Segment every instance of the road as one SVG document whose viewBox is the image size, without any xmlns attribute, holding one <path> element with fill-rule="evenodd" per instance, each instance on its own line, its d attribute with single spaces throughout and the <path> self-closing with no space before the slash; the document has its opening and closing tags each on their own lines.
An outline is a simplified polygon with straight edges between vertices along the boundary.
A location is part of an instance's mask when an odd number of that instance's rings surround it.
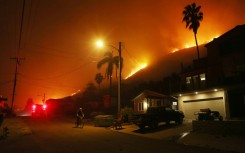
<svg viewBox="0 0 245 153">
<path fill-rule="evenodd" d="M 109 153 L 107 152 L 116 153 L 141 153 L 158 152 L 171 153 L 175 152 L 188 153 L 208 153 L 224 153 L 227 151 L 221 151 L 213 149 L 203 148 L 192 146 L 188 146 L 169 141 L 163 140 L 152 139 L 119 132 L 103 127 L 95 127 L 92 125 L 85 125 L 83 129 L 78 128 L 74 128 L 73 119 L 62 118 L 49 120 L 39 119 L 34 119 L 28 118 L 24 120 L 31 129 L 33 133 L 21 136 L 14 139 L 8 139 L 0 141 L 0 153 L 19 153 L 17 152 L 25 153 L 69 153 Z"/>
</svg>

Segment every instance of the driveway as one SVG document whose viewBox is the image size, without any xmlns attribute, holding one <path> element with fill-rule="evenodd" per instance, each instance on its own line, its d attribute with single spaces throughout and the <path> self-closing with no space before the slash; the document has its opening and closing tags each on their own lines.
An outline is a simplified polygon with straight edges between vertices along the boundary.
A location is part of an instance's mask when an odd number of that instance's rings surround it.
<svg viewBox="0 0 245 153">
<path fill-rule="evenodd" d="M 115 131 L 129 134 L 136 135 L 141 137 L 145 137 L 153 139 L 158 139 L 162 140 L 173 141 L 177 143 L 202 147 L 209 148 L 213 148 L 221 150 L 232 151 L 238 152 L 245 153 L 245 137 L 241 136 L 237 136 L 231 135 L 230 136 L 228 132 L 226 135 L 219 135 L 194 132 L 192 130 L 192 122 L 190 119 L 189 121 L 185 121 L 182 125 L 177 126 L 172 124 L 173 125 L 166 126 L 168 125 L 160 125 L 159 129 L 153 130 L 148 129 L 144 130 L 140 130 L 137 126 L 133 124 L 123 125 L 122 129 L 115 130 L 113 129 Z"/>
<path fill-rule="evenodd" d="M 142 129 L 144 130 L 139 129 L 139 127 L 133 124 L 123 125 L 123 127 L 122 129 L 114 130 L 115 131 L 121 132 L 129 134 L 136 135 L 141 137 L 145 137 L 155 139 L 164 140 L 168 140 L 175 141 L 180 138 L 183 134 L 188 133 L 192 130 L 192 127 L 191 122 L 185 122 L 185 123 L 181 125 L 177 125 L 173 124 L 168 125 L 162 124 L 161 126 L 160 124 L 158 128 L 153 130 L 148 128 Z"/>
</svg>

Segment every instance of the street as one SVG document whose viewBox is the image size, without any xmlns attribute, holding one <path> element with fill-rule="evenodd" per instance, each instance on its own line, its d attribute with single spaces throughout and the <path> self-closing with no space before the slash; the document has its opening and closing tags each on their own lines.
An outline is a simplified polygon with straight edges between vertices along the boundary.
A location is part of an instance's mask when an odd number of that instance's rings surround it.
<svg viewBox="0 0 245 153">
<path fill-rule="evenodd" d="M 80 153 L 84 152 L 89 153 L 106 153 L 110 152 L 115 153 L 134 153 L 141 152 L 139 153 L 158 152 L 172 153 L 174 152 L 189 153 L 193 152 L 204 153 L 208 152 L 211 153 L 216 153 L 218 152 L 223 153 L 227 151 L 220 151 L 215 149 L 211 149 L 192 146 L 188 146 L 165 140 L 159 140 L 136 136 L 134 135 L 118 132 L 109 128 L 101 127 L 95 127 L 92 125 L 85 125 L 83 129 L 78 128 L 74 128 L 74 122 L 72 119 L 62 118 L 45 120 L 47 119 L 37 119 L 25 118 L 24 121 L 31 129 L 31 134 L 24 135 L 20 137 L 13 139 L 6 139 L 0 141 L 0 147 L 1 153 L 14 153 L 18 152 L 25 153 L 44 153 Z"/>
</svg>

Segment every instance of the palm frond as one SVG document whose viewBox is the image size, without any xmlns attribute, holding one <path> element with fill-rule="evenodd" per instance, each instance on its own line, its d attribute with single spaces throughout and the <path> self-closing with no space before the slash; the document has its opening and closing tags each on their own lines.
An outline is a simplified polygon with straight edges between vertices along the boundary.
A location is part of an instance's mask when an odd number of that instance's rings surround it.
<svg viewBox="0 0 245 153">
<path fill-rule="evenodd" d="M 196 4 L 194 3 L 190 4 L 192 5 L 187 5 L 184 9 L 184 11 L 182 13 L 184 16 L 182 20 L 182 22 L 186 22 L 186 28 L 190 29 L 188 30 L 194 30 L 192 31 L 196 34 L 198 29 L 200 25 L 200 21 L 204 20 L 203 19 L 203 14 L 204 13 L 200 12 L 201 6 L 196 6 Z"/>
<path fill-rule="evenodd" d="M 97 63 L 97 67 L 99 70 L 102 66 L 102 65 L 106 64 L 109 60 L 109 58 L 107 57 L 103 58 L 102 60 Z"/>
</svg>

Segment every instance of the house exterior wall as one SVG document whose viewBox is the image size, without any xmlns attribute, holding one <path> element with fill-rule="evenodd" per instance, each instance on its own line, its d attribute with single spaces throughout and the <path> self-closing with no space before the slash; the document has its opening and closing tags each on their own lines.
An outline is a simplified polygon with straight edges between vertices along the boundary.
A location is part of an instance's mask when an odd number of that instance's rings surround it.
<svg viewBox="0 0 245 153">
<path fill-rule="evenodd" d="M 181 73 L 182 86 L 181 92 L 175 94 L 175 96 L 178 96 L 179 107 L 185 114 L 186 118 L 193 119 L 195 118 L 194 112 L 205 108 L 209 108 L 213 110 L 219 111 L 225 119 L 240 118 L 245 118 L 245 89 L 245 45 L 244 41 L 245 31 L 245 25 L 240 25 L 229 31 L 218 38 L 217 38 L 205 45 L 207 49 L 207 57 L 205 57 L 207 61 L 203 70 L 202 67 L 198 67 L 198 63 L 194 63 L 188 67 L 184 68 Z M 186 80 L 191 77 L 202 74 L 201 73 L 205 73 L 206 78 L 205 79 L 206 86 L 203 87 L 198 85 L 198 80 L 196 85 L 194 84 L 192 88 L 188 88 L 190 83 Z M 204 90 L 209 91 L 213 90 L 210 88 L 218 88 L 216 87 L 225 88 L 222 92 L 201 92 Z M 203 94 L 194 94 L 195 91 L 199 91 Z M 179 97 L 179 93 L 183 95 L 184 96 Z M 193 69 L 189 69 L 189 67 L 194 67 Z M 197 62 L 201 62 L 199 59 Z M 200 81 L 201 83 L 201 79 L 197 79 Z M 186 94 L 180 93 L 182 92 Z"/>
<path fill-rule="evenodd" d="M 140 96 L 140 97 L 134 100 L 134 112 L 137 113 L 141 114 L 145 112 L 145 110 L 146 110 L 144 105 L 146 105 L 144 103 L 146 98 L 144 96 Z M 143 108 L 144 109 L 141 108 L 142 106 Z"/>
<path fill-rule="evenodd" d="M 200 111 L 200 109 L 210 108 L 213 111 L 219 111 L 222 116 L 223 116 L 225 120 L 228 116 L 227 117 L 226 107 L 228 107 L 226 101 L 226 97 L 224 89 L 219 91 L 210 91 L 202 93 L 194 94 L 196 93 L 181 96 L 178 100 L 179 104 L 179 109 L 183 111 L 186 119 L 196 119 L 197 116 L 194 115 L 194 113 Z"/>
<path fill-rule="evenodd" d="M 139 98 L 134 100 L 134 112 L 137 113 L 141 114 L 146 112 L 148 107 L 166 106 L 164 105 L 166 105 L 166 101 L 165 103 L 164 99 L 157 99 L 149 98 L 141 97 Z M 139 106 L 142 105 L 141 107 Z M 143 106 L 143 110 L 142 108 Z"/>
</svg>

